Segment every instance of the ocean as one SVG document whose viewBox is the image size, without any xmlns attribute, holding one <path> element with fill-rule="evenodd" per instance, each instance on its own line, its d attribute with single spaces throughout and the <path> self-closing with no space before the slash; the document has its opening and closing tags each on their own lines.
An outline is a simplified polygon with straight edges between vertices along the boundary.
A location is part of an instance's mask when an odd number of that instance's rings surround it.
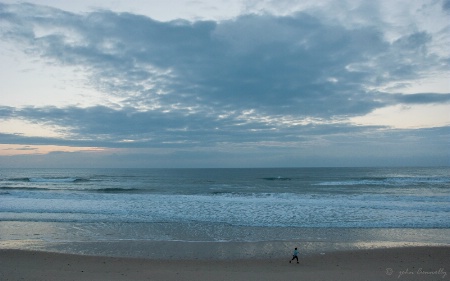
<svg viewBox="0 0 450 281">
<path fill-rule="evenodd" d="M 59 243 L 111 241 L 174 241 L 208 242 L 277 241 L 290 240 L 309 241 L 326 241 L 335 239 L 339 235 L 339 241 L 399 241 L 449 243 L 447 234 L 450 227 L 450 167 L 419 168 L 278 168 L 244 169 L 0 169 L 0 247 L 25 247 Z M 378 237 L 366 237 L 376 232 Z M 407 228 L 410 232 L 398 231 Z"/>
</svg>

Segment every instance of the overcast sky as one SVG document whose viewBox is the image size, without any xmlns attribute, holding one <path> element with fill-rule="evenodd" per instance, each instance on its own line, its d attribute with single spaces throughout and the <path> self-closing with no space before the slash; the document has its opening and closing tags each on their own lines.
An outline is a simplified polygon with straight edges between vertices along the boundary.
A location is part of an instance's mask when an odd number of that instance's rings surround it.
<svg viewBox="0 0 450 281">
<path fill-rule="evenodd" d="M 0 0 L 0 167 L 256 167 L 450 165 L 450 4 L 450 0 L 399 1 L 315 0 L 204 0 L 194 1 L 172 0 L 81 0 L 75 1 L 41 0 L 30 1 Z"/>
</svg>

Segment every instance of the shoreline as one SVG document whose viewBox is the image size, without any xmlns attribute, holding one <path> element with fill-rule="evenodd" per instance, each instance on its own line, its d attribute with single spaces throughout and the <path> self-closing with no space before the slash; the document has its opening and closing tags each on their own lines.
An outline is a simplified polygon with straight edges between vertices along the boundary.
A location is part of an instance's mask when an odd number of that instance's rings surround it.
<svg viewBox="0 0 450 281">
<path fill-rule="evenodd" d="M 285 257 L 263 258 L 256 256 L 240 259 L 204 259 L 198 258 L 182 259 L 175 257 L 168 259 L 96 256 L 55 253 L 43 251 L 37 251 L 10 249 L 0 249 L 0 280 L 7 280 L 186 280 L 286 280 L 290 279 L 319 280 L 355 280 L 448 280 L 450 276 L 450 246 L 418 246 L 414 247 L 384 248 L 357 250 L 347 250 L 300 256 L 300 264 L 290 264 L 291 253 L 286 253 Z M 235 247 L 223 250 L 236 251 Z"/>
<path fill-rule="evenodd" d="M 308 242 L 295 240 L 291 241 L 255 241 L 251 242 L 183 241 L 155 241 L 137 240 L 66 242 L 49 242 L 29 240 L 0 241 L 0 251 L 9 250 L 26 251 L 61 254 L 118 258 L 136 258 L 156 260 L 170 260 L 174 259 L 189 260 L 222 260 L 251 259 L 255 258 L 262 259 L 279 259 L 290 255 L 295 246 L 299 248 L 301 257 L 308 257 L 339 252 L 373 250 L 393 249 L 398 248 L 436 247 L 450 247 L 450 244 L 444 243 L 391 242 L 383 241 L 341 243 L 343 242 Z"/>
<path fill-rule="evenodd" d="M 0 249 L 11 249 L 34 250 L 85 255 L 169 259 L 175 256 L 186 259 L 193 258 L 206 258 L 236 259 L 257 256 L 263 258 L 274 258 L 283 257 L 295 247 L 300 247 L 302 254 L 308 255 L 339 250 L 355 250 L 377 248 L 387 248 L 411 246 L 445 246 L 450 245 L 450 229 L 446 228 L 431 229 L 379 228 L 300 228 L 232 226 L 223 224 L 197 223 L 82 223 L 0 221 Z M 199 251 L 199 248 L 207 247 L 210 251 Z"/>
</svg>

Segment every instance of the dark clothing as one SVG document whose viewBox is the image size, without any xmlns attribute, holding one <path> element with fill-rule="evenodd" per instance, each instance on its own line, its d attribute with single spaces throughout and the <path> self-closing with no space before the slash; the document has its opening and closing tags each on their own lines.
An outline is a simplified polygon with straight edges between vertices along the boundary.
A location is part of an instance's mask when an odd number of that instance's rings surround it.
<svg viewBox="0 0 450 281">
<path fill-rule="evenodd" d="M 288 261 L 291 263 L 292 260 L 296 259 L 298 264 L 299 262 L 298 256 L 299 252 L 296 247 L 293 253 L 293 257 L 291 261 Z"/>
</svg>

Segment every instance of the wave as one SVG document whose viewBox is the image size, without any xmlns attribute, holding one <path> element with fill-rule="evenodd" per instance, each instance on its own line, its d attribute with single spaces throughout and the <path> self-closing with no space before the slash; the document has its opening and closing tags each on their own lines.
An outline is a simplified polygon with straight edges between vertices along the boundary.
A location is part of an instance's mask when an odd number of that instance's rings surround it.
<svg viewBox="0 0 450 281">
<path fill-rule="evenodd" d="M 0 190 L 51 190 L 47 188 L 37 187 L 21 187 L 13 186 L 15 187 L 11 186 L 2 186 L 1 185 Z"/>
<path fill-rule="evenodd" d="M 10 178 L 8 179 L 3 179 L 0 181 L 5 181 L 20 182 L 29 182 L 29 178 Z"/>
<path fill-rule="evenodd" d="M 289 181 L 293 179 L 289 178 L 281 177 L 280 176 L 278 177 L 269 177 L 263 178 L 264 180 L 275 181 Z"/>
<path fill-rule="evenodd" d="M 33 177 L 27 178 L 29 177 L 25 177 L 23 178 L 13 178 L 2 181 L 22 182 L 44 183 L 71 183 L 88 182 L 91 180 L 83 178 L 62 177 Z"/>
<path fill-rule="evenodd" d="M 99 188 L 101 189 L 96 189 L 92 190 L 93 192 L 106 193 L 134 193 L 142 191 L 144 191 L 145 190 L 134 188 Z"/>
<path fill-rule="evenodd" d="M 433 184 L 431 185 L 440 184 L 446 184 L 450 183 L 450 177 L 394 177 L 392 178 L 370 178 L 356 179 L 341 181 L 331 181 L 321 182 L 313 185 L 326 186 L 343 186 L 366 185 L 371 185 L 394 186 L 419 185 L 422 184 Z"/>
<path fill-rule="evenodd" d="M 135 188 L 104 188 L 96 189 L 76 188 L 72 188 L 68 189 L 64 188 L 51 188 L 39 187 L 11 186 L 0 186 L 0 190 L 6 190 L 4 191 L 12 190 L 33 191 L 49 191 L 58 190 L 71 191 L 86 192 L 107 193 L 134 193 L 146 191 L 148 190 L 144 190 Z"/>
</svg>

